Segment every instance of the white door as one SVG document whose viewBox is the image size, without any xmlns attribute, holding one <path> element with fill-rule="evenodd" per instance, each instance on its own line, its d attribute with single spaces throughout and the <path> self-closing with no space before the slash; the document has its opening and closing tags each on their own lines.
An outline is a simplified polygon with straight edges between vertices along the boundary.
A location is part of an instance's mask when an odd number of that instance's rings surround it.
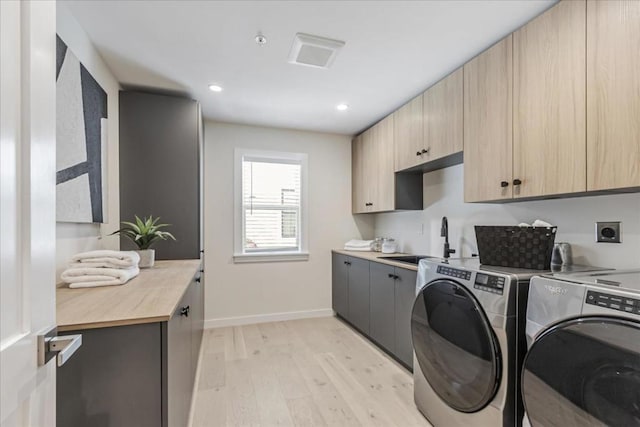
<svg viewBox="0 0 640 427">
<path fill-rule="evenodd" d="M 0 314 L 0 373 L 1 393 L 0 426 L 55 426 L 55 359 L 40 368 L 37 362 L 37 333 L 55 326 L 55 89 L 55 1 L 32 1 L 0 0 L 0 190 L 0 273 L 1 277 Z"/>
</svg>

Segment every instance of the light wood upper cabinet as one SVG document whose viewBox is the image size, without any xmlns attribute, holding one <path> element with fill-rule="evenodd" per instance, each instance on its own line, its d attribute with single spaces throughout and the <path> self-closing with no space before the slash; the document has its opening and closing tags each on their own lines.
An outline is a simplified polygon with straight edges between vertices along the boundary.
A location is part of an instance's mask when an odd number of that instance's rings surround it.
<svg viewBox="0 0 640 427">
<path fill-rule="evenodd" d="M 394 140 L 393 116 L 389 116 L 355 138 L 352 142 L 352 213 L 365 213 L 395 210 Z"/>
<path fill-rule="evenodd" d="M 375 170 L 377 167 L 377 158 L 376 151 L 378 148 L 377 128 L 374 126 L 363 133 L 362 146 L 362 164 L 363 186 L 363 200 L 365 207 L 365 212 L 372 212 L 374 202 L 377 197 L 377 179 L 375 175 Z"/>
<path fill-rule="evenodd" d="M 415 167 L 462 151 L 463 147 L 463 71 L 461 67 L 428 89 L 421 95 L 415 98 L 394 113 L 395 125 L 395 171 L 400 171 Z"/>
<path fill-rule="evenodd" d="M 421 159 L 423 163 L 441 158 L 459 152 L 463 150 L 463 69 L 459 68 L 423 93 L 423 148 L 425 152 Z"/>
<path fill-rule="evenodd" d="M 371 207 L 373 211 L 387 211 L 394 210 L 395 206 L 395 188 L 394 145 L 394 115 L 389 115 L 374 127 L 375 133 L 376 147 L 374 151 L 376 168 L 372 172 L 375 179 L 375 193 L 372 199 L 373 204 Z"/>
<path fill-rule="evenodd" d="M 517 31 L 513 33 L 514 67 L 514 165 L 513 176 L 515 185 L 514 197 L 533 197 L 567 193 L 582 192 L 586 190 L 586 95 L 585 91 L 586 77 L 586 5 L 585 0 L 561 1 L 561 2 Z"/>
<path fill-rule="evenodd" d="M 587 6 L 587 189 L 590 191 L 640 186 L 640 1 L 588 1 Z"/>
<path fill-rule="evenodd" d="M 543 198 L 605 190 L 640 189 L 640 0 L 563 0 L 434 85 L 354 140 L 354 181 L 353 209 L 355 213 L 422 208 L 422 183 L 416 179 L 423 172 L 452 165 L 460 161 L 464 140 L 465 202 L 491 202 L 525 198 Z"/>
<path fill-rule="evenodd" d="M 423 132 L 423 97 L 421 94 L 393 113 L 394 118 L 395 172 L 413 167 L 424 162 L 420 153 L 423 148 L 424 135 Z"/>
<path fill-rule="evenodd" d="M 363 139 L 364 133 L 355 137 L 352 142 L 352 213 L 362 213 L 366 212 L 366 199 L 368 199 L 368 189 L 366 183 L 366 179 L 364 175 L 365 171 L 365 165 Z"/>
<path fill-rule="evenodd" d="M 513 143 L 512 132 L 512 84 L 513 80 L 512 57 L 512 36 L 510 35 L 464 65 L 464 202 L 492 201 L 512 198 L 512 147 Z"/>
</svg>

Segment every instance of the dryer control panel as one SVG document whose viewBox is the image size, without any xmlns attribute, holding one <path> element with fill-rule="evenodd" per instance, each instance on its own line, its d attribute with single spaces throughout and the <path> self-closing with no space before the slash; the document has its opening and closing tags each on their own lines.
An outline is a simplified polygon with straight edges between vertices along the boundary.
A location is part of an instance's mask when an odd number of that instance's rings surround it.
<svg viewBox="0 0 640 427">
<path fill-rule="evenodd" d="M 472 275 L 471 271 L 461 270 L 441 265 L 439 265 L 437 269 L 437 273 L 449 276 L 460 279 L 466 280 L 470 280 Z"/>
<path fill-rule="evenodd" d="M 502 295 L 504 290 L 505 282 L 505 278 L 503 277 L 492 276 L 480 273 L 478 273 L 475 279 L 474 288 L 477 289 L 493 293 Z"/>
<path fill-rule="evenodd" d="M 589 290 L 587 294 L 585 302 L 588 304 L 600 306 L 600 307 L 612 309 L 634 314 L 640 314 L 640 299 L 632 298 Z"/>
</svg>

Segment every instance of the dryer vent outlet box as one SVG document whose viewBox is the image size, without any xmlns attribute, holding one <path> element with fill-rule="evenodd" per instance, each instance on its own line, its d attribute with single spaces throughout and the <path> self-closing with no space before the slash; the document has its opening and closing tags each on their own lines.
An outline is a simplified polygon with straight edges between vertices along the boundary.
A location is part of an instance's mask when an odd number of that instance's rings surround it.
<svg viewBox="0 0 640 427">
<path fill-rule="evenodd" d="M 596 222 L 596 242 L 615 243 L 621 243 L 621 222 Z"/>
<path fill-rule="evenodd" d="M 345 42 L 302 33 L 298 33 L 295 37 L 289 56 L 289 63 L 319 68 L 329 68 L 333 62 L 338 52 L 345 44 Z"/>
</svg>

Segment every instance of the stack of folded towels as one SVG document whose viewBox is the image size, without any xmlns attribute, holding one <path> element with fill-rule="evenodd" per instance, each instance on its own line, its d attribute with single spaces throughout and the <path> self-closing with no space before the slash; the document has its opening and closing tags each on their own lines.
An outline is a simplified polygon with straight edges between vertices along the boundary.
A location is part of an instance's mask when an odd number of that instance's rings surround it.
<svg viewBox="0 0 640 427">
<path fill-rule="evenodd" d="M 139 274 L 139 270 L 138 265 L 140 258 L 136 252 L 130 251 L 96 250 L 88 252 L 80 253 L 74 256 L 68 268 L 62 273 L 61 277 L 64 282 L 68 283 L 70 288 L 77 288 L 107 286 L 112 285 L 122 285 Z"/>
<path fill-rule="evenodd" d="M 373 240 L 355 240 L 355 239 L 347 242 L 344 247 L 345 250 L 354 251 L 372 251 L 371 246 L 373 242 Z"/>
</svg>

